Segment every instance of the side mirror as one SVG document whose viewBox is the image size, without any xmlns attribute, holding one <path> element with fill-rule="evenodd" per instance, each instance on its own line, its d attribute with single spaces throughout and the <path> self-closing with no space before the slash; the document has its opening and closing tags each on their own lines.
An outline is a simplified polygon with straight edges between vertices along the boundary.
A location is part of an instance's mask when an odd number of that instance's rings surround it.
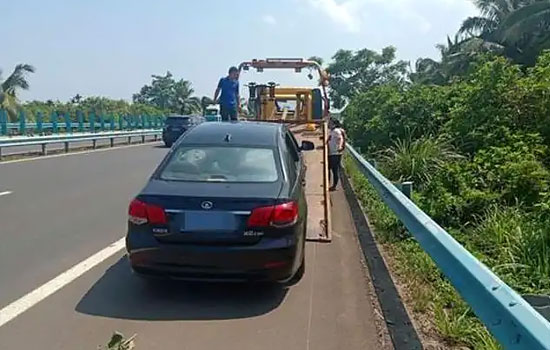
<svg viewBox="0 0 550 350">
<path fill-rule="evenodd" d="M 300 149 L 302 151 L 310 151 L 315 149 L 315 146 L 313 142 L 309 141 L 302 141 L 302 143 Z"/>
</svg>

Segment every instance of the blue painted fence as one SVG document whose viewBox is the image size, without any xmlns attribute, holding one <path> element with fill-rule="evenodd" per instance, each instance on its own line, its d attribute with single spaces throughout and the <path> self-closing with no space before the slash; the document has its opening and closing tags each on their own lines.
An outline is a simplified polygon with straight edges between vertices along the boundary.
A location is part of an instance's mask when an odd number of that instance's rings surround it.
<svg viewBox="0 0 550 350">
<path fill-rule="evenodd" d="M 479 261 L 449 234 L 420 209 L 395 186 L 362 157 L 352 146 L 347 145 L 348 151 L 357 163 L 359 169 L 366 177 L 379 194 L 381 198 L 396 215 L 423 248 L 429 255 L 482 322 L 505 349 L 526 350 L 550 350 L 550 323 L 516 292 L 503 282 L 487 267 Z"/>
<path fill-rule="evenodd" d="M 84 113 L 79 110 L 74 117 L 68 114 L 58 115 L 54 112 L 49 116 L 45 116 L 41 113 L 37 113 L 34 118 L 30 118 L 22 111 L 19 113 L 17 122 L 8 122 L 8 116 L 6 110 L 0 110 L 0 136 L 52 133 L 92 132 L 122 130 L 155 129 L 163 127 L 165 116 L 159 116 L 140 115 L 140 116 L 129 115 L 117 117 L 113 115 L 101 115 L 97 116 L 93 113 L 88 114 L 88 122 L 84 122 Z"/>
</svg>

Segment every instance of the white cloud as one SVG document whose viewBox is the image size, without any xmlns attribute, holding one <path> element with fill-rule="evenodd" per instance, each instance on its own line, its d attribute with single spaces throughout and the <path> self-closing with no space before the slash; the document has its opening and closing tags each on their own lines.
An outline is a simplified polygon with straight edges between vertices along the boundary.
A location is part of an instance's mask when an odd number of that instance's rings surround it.
<svg viewBox="0 0 550 350">
<path fill-rule="evenodd" d="M 353 33 L 361 32 L 368 17 L 383 16 L 389 21 L 394 21 L 405 22 L 414 25 L 414 29 L 422 33 L 426 33 L 432 29 L 433 25 L 430 20 L 437 11 L 443 8 L 466 13 L 473 13 L 475 8 L 471 1 L 465 0 L 305 0 L 313 8 L 321 11 L 337 25 L 338 25 L 344 30 Z M 418 9 L 427 7 L 434 10 L 426 12 Z"/>
<path fill-rule="evenodd" d="M 262 17 L 262 21 L 267 24 L 274 25 L 278 22 L 277 21 L 272 15 L 265 15 Z"/>
<path fill-rule="evenodd" d="M 360 18 L 354 10 L 365 1 L 359 0 L 349 0 L 341 2 L 337 2 L 336 0 L 307 0 L 311 6 L 321 11 L 334 22 L 339 25 L 343 26 L 344 29 L 350 32 L 360 32 Z"/>
</svg>

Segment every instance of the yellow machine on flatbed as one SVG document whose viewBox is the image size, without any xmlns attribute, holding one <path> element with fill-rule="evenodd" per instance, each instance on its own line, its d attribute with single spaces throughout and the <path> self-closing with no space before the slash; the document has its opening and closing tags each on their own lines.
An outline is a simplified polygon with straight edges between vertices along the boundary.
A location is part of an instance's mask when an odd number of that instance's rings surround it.
<svg viewBox="0 0 550 350">
<path fill-rule="evenodd" d="M 254 60 L 242 63 L 239 67 L 240 71 L 248 71 L 251 67 L 261 73 L 264 69 L 291 69 L 300 73 L 303 69 L 316 70 L 319 75 L 319 87 L 282 87 L 273 82 L 266 84 L 249 83 L 249 104 L 254 120 L 261 121 L 287 123 L 298 141 L 308 140 L 317 144 L 316 151 L 304 153 L 304 159 L 307 168 L 305 189 L 308 205 L 308 219 L 307 240 L 327 242 L 332 240 L 331 229 L 328 160 L 328 151 L 327 146 L 329 111 L 329 102 L 326 90 L 328 83 L 328 75 L 317 62 L 291 58 L 275 58 L 277 59 Z"/>
</svg>

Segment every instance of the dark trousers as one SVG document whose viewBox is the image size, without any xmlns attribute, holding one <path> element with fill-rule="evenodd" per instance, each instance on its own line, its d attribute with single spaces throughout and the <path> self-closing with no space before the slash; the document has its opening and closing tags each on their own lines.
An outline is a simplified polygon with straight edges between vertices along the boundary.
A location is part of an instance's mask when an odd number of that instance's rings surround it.
<svg viewBox="0 0 550 350">
<path fill-rule="evenodd" d="M 329 176 L 332 175 L 332 186 L 330 187 L 335 187 L 338 185 L 339 179 L 339 175 L 341 163 L 341 159 L 342 155 L 330 155 L 328 156 Z"/>
<path fill-rule="evenodd" d="M 237 106 L 227 106 L 221 105 L 220 108 L 220 112 L 222 120 L 223 121 L 236 121 L 238 120 L 237 113 Z"/>
</svg>

